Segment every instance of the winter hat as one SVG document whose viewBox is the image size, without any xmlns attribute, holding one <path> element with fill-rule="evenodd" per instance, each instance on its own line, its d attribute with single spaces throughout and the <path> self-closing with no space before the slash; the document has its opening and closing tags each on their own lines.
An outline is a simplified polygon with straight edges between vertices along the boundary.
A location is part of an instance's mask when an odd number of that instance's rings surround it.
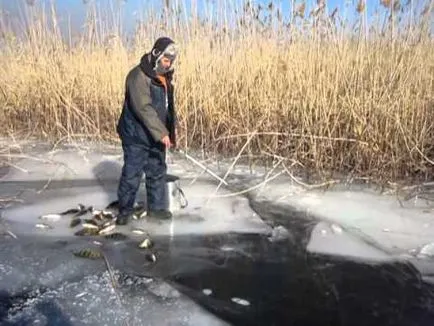
<svg viewBox="0 0 434 326">
<path fill-rule="evenodd" d="M 173 69 L 173 64 L 172 64 L 170 68 L 162 72 L 162 68 L 159 64 L 161 59 L 165 57 L 169 58 L 173 63 L 177 55 L 177 49 L 173 40 L 167 37 L 161 37 L 156 40 L 150 53 L 151 57 L 150 62 L 154 70 L 158 71 L 162 73 L 165 73 Z"/>
</svg>

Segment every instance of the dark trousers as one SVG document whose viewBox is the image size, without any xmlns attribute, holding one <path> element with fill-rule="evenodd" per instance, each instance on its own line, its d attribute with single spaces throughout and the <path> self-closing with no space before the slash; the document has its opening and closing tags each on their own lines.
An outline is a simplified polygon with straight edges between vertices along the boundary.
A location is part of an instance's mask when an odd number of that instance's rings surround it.
<svg viewBox="0 0 434 326">
<path fill-rule="evenodd" d="M 118 188 L 119 214 L 124 215 L 132 213 L 137 193 L 144 173 L 146 178 L 146 184 L 147 204 L 148 210 L 157 210 L 166 208 L 166 177 L 167 167 L 165 161 L 165 151 L 157 148 L 150 148 L 143 145 L 135 144 L 122 145 L 125 159 Z"/>
</svg>

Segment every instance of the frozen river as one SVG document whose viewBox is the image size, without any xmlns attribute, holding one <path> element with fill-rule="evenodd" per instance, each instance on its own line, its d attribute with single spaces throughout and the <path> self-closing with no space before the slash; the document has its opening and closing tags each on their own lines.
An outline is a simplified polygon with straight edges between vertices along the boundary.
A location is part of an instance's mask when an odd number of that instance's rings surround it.
<svg viewBox="0 0 434 326">
<path fill-rule="evenodd" d="M 303 206 L 283 204 L 275 199 L 277 186 L 265 196 L 230 195 L 230 191 L 222 187 L 215 197 L 216 183 L 193 169 L 179 159 L 169 164 L 169 170 L 180 177 L 183 189 L 189 201 L 188 207 L 175 215 L 172 221 L 160 222 L 144 219 L 134 221 L 131 225 L 116 228 L 116 232 L 124 234 L 126 239 L 107 239 L 101 236 L 79 237 L 69 225 L 69 217 L 51 223 L 54 229 L 36 229 L 41 214 L 57 213 L 80 204 L 102 209 L 114 199 L 120 168 L 117 153 L 91 151 L 64 150 L 51 153 L 27 154 L 14 162 L 12 167 L 3 170 L 0 198 L 10 198 L 9 203 L 4 202 L 0 240 L 0 325 L 416 325 L 434 325 L 434 287 L 430 281 L 433 275 L 431 260 L 405 256 L 397 250 L 388 250 L 388 242 L 375 241 L 375 237 L 366 237 L 329 218 L 322 218 Z M 137 248 L 143 238 L 131 232 L 133 227 L 141 227 L 148 231 L 155 245 L 150 251 Z M 94 248 L 103 252 L 103 257 L 95 260 L 77 257 L 72 253 L 84 248 Z M 428 229 L 424 228 L 424 241 L 432 236 Z M 148 258 L 151 251 L 158 259 L 151 263 Z M 331 211 L 329 203 L 325 210 Z"/>
</svg>

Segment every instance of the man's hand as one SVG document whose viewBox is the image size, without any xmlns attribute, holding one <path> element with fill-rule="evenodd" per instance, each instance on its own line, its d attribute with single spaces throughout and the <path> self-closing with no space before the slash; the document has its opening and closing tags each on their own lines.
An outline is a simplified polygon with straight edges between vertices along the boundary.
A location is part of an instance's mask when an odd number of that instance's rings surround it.
<svg viewBox="0 0 434 326">
<path fill-rule="evenodd" d="M 161 142 L 165 145 L 166 149 L 169 149 L 171 146 L 172 145 L 170 140 L 169 136 L 164 136 L 161 140 Z"/>
</svg>

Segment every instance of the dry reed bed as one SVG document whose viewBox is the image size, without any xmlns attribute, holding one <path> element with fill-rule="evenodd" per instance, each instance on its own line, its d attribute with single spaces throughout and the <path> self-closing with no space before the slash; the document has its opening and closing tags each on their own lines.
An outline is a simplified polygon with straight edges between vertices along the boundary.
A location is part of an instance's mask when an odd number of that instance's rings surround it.
<svg viewBox="0 0 434 326">
<path fill-rule="evenodd" d="M 115 128 L 122 105 L 125 75 L 159 34 L 168 34 L 180 43 L 181 54 L 176 68 L 176 95 L 179 118 L 179 147 L 200 150 L 234 156 L 249 141 L 243 154 L 278 157 L 299 163 L 303 168 L 327 175 L 331 172 L 350 173 L 355 176 L 391 180 L 413 177 L 432 180 L 434 153 L 434 55 L 432 38 L 424 34 L 422 22 L 409 34 L 392 37 L 387 33 L 368 38 L 356 33 L 357 37 L 344 37 L 327 26 L 320 35 L 318 26 L 306 37 L 305 26 L 291 29 L 292 41 L 285 39 L 290 31 L 282 24 L 269 29 L 240 25 L 230 32 L 194 21 L 187 23 L 173 18 L 169 13 L 169 20 L 175 22 L 165 30 L 160 28 L 162 21 L 157 19 L 139 26 L 131 43 L 121 42 L 119 38 L 88 28 L 74 46 L 66 43 L 52 27 L 54 19 L 41 14 L 29 28 L 28 38 L 19 41 L 12 32 L 4 33 L 0 61 L 0 97 L 2 134 L 26 131 L 41 137 L 57 139 L 67 136 L 84 136 L 102 140 L 117 140 Z"/>
</svg>

